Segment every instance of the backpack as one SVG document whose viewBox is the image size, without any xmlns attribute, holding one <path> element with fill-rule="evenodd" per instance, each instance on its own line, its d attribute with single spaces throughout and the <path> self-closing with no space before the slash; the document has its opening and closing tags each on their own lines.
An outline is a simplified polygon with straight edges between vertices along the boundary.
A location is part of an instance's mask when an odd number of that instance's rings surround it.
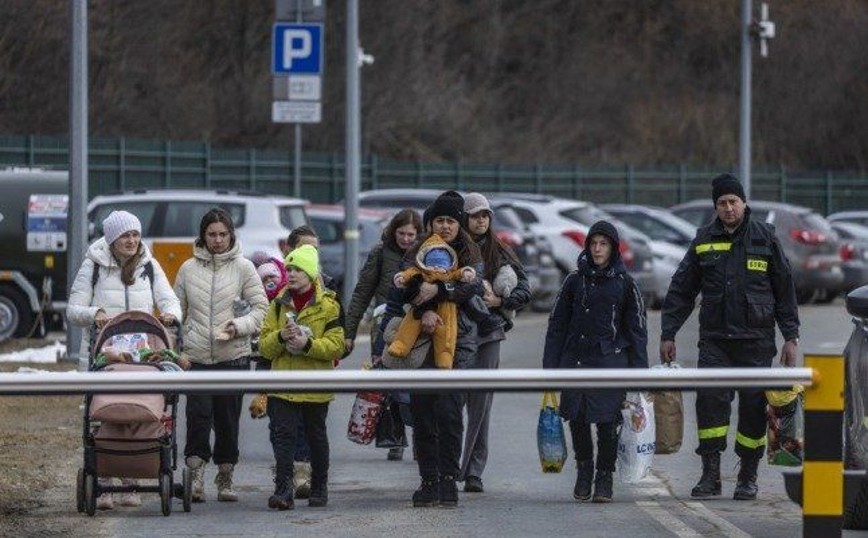
<svg viewBox="0 0 868 538">
<path fill-rule="evenodd" d="M 148 261 L 143 267 L 143 273 L 148 279 L 150 284 L 152 295 L 153 297 L 154 285 L 154 269 L 152 261 Z M 99 270 L 100 266 L 94 262 L 94 268 L 91 281 L 92 289 L 94 289 L 99 279 Z"/>
</svg>

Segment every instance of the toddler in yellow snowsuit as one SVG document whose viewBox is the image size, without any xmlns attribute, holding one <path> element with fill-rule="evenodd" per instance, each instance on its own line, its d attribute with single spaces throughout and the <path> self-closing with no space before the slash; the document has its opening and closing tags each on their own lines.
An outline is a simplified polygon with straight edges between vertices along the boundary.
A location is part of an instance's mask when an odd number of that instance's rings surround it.
<svg viewBox="0 0 868 538">
<path fill-rule="evenodd" d="M 420 247 L 415 260 L 415 265 L 395 275 L 394 284 L 400 288 L 405 288 L 411 279 L 421 277 L 422 281 L 429 283 L 461 281 L 472 282 L 476 277 L 476 271 L 471 267 L 457 268 L 457 254 L 438 234 L 432 234 Z M 452 367 L 457 335 L 457 305 L 450 301 L 442 301 L 436 306 L 436 311 L 443 323 L 437 326 L 432 336 L 434 351 L 435 367 L 447 369 Z M 414 309 L 407 312 L 401 322 L 395 338 L 389 346 L 388 351 L 393 357 L 407 357 L 421 332 L 421 313 Z"/>
</svg>

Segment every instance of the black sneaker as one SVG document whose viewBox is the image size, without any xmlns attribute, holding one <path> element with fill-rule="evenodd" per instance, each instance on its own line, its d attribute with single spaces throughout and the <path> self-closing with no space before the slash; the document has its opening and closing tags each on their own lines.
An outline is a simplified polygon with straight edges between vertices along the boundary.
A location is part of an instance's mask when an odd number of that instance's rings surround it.
<svg viewBox="0 0 868 538">
<path fill-rule="evenodd" d="M 464 482 L 464 492 L 480 493 L 484 492 L 484 487 L 481 478 L 474 476 L 467 476 Z"/>
<path fill-rule="evenodd" d="M 438 490 L 438 482 L 436 481 L 422 480 L 419 488 L 414 493 L 412 497 L 413 505 L 415 507 L 432 507 L 437 505 L 439 501 Z"/>
<path fill-rule="evenodd" d="M 451 476 L 444 476 L 440 478 L 439 485 L 439 505 L 445 507 L 456 507 L 458 503 L 458 490 L 455 478 Z"/>
</svg>

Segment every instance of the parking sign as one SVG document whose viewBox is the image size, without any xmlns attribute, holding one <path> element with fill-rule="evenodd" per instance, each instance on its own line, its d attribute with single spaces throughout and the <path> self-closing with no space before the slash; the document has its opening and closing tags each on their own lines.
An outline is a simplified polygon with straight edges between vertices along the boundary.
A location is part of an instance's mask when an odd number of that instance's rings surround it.
<svg viewBox="0 0 868 538">
<path fill-rule="evenodd" d="M 297 23 L 289 23 L 279 22 L 273 26 L 273 52 L 272 71 L 274 75 L 320 75 L 322 71 L 322 60 L 323 48 L 322 44 L 323 24 Z"/>
</svg>

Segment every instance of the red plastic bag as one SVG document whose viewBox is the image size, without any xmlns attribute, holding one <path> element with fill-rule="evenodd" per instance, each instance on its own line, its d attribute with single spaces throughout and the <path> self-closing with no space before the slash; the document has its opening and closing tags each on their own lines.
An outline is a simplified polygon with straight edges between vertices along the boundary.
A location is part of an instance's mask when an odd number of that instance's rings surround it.
<svg viewBox="0 0 868 538">
<path fill-rule="evenodd" d="M 384 398 L 383 393 L 378 392 L 362 391 L 357 394 L 352 408 L 347 431 L 347 438 L 356 443 L 365 445 L 370 443 L 375 439 L 377 426 Z"/>
</svg>

